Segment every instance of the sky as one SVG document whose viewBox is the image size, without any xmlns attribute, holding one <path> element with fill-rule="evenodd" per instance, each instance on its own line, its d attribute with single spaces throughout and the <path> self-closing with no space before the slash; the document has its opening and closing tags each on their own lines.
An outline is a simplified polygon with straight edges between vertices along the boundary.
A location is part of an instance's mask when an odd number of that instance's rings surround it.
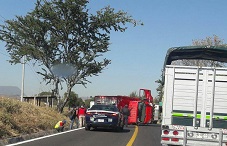
<svg viewBox="0 0 227 146">
<path fill-rule="evenodd" d="M 124 32 L 111 32 L 110 39 L 111 44 L 109 48 L 110 51 L 104 54 L 105 57 L 111 60 L 111 64 L 107 66 L 99 76 L 95 76 L 88 78 L 92 83 L 87 84 L 86 87 L 79 85 L 74 86 L 73 91 L 83 98 L 87 98 L 98 95 L 128 95 L 133 92 L 137 92 L 142 88 L 150 89 L 153 97 L 157 96 L 156 88 L 159 86 L 155 81 L 161 78 L 161 72 L 167 50 L 172 47 L 192 45 L 192 41 L 196 39 L 203 39 L 216 35 L 226 43 L 227 39 L 227 12 L 226 8 L 227 4 L 227 0 L 141 0 L 91 0 L 87 7 L 92 13 L 108 5 L 117 11 L 122 10 L 126 12 L 135 19 L 143 22 L 145 26 L 138 26 L 134 27 L 128 23 L 128 29 Z M 6 60 L 10 60 L 9 55 L 6 51 L 5 42 L 0 42 L 0 86 L 16 86 L 21 89 L 22 85 L 22 64 L 12 65 Z M 16 15 L 23 16 L 34 9 L 36 0 L 0 0 L 0 24 L 4 24 L 4 21 L 14 19 Z M 47 85 L 43 82 L 42 77 L 35 73 L 42 70 L 40 66 L 34 66 L 32 62 L 27 62 L 25 66 L 24 83 L 24 91 L 26 96 L 33 96 L 44 91 L 50 91 L 55 87 L 52 85 Z M 61 96 L 67 89 L 63 82 L 63 88 L 60 92 Z"/>
</svg>

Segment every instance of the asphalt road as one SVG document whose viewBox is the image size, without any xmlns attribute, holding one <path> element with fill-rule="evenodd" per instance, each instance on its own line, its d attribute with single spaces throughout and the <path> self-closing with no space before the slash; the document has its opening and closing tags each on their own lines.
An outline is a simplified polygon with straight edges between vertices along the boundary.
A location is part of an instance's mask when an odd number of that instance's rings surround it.
<svg viewBox="0 0 227 146">
<path fill-rule="evenodd" d="M 133 144 L 133 146 L 161 146 L 160 142 L 161 138 L 160 136 L 161 134 L 161 129 L 160 125 L 155 125 L 156 124 L 152 125 L 139 125 L 138 135 L 137 136 Z"/>
<path fill-rule="evenodd" d="M 134 133 L 135 129 L 135 125 L 129 125 L 129 127 L 127 127 L 121 132 L 117 132 L 110 130 L 101 129 L 89 131 L 85 131 L 84 129 L 68 131 L 52 135 L 45 137 L 27 141 L 22 142 L 15 145 L 22 146 L 107 146 L 126 146 L 131 139 Z M 158 125 L 139 125 L 138 128 L 138 132 L 134 140 L 133 145 L 134 146 L 160 146 L 160 126 Z"/>
</svg>

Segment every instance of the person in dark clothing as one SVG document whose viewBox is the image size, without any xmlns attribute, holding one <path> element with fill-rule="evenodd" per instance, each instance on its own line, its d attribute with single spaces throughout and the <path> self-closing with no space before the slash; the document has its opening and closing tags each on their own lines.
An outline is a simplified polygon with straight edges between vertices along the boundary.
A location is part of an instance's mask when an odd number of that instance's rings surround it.
<svg viewBox="0 0 227 146">
<path fill-rule="evenodd" d="M 140 102 L 138 108 L 138 122 L 143 122 L 145 120 L 142 120 L 142 112 L 144 104 L 143 102 Z"/>
<path fill-rule="evenodd" d="M 125 126 L 128 127 L 128 116 L 130 115 L 130 111 L 127 104 L 122 108 L 123 119 Z"/>
<path fill-rule="evenodd" d="M 69 129 L 73 129 L 74 120 L 75 122 L 76 120 L 76 127 L 78 128 L 79 125 L 78 120 L 78 116 L 77 118 L 78 114 L 78 107 L 74 106 L 70 111 L 69 109 L 69 117 L 71 121 Z"/>
</svg>

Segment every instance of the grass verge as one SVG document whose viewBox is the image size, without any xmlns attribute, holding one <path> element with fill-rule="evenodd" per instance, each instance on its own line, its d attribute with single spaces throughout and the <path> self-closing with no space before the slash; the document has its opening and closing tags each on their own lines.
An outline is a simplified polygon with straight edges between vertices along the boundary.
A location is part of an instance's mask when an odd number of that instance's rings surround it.
<svg viewBox="0 0 227 146">
<path fill-rule="evenodd" d="M 43 131 L 50 130 L 54 129 L 55 124 L 60 120 L 66 119 L 67 123 L 66 124 L 67 127 L 69 124 L 69 120 L 67 116 L 67 111 L 63 112 L 62 114 L 58 113 L 56 109 L 55 108 L 45 107 L 39 107 L 30 103 L 25 102 L 21 102 L 15 99 L 0 97 L 0 139 L 15 137 L 27 134 L 35 133 Z"/>
</svg>

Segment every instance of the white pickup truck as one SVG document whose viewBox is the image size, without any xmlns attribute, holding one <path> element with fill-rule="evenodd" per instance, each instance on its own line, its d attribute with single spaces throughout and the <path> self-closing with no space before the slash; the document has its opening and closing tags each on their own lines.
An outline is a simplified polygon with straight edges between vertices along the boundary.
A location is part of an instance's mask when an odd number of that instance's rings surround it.
<svg viewBox="0 0 227 146">
<path fill-rule="evenodd" d="M 170 48 L 168 51 L 165 59 L 163 77 L 164 88 L 163 107 L 163 113 L 161 129 L 161 145 L 206 146 L 227 146 L 227 68 L 191 66 L 170 65 L 173 60 L 186 59 L 205 59 L 223 62 L 227 62 L 227 47 L 222 46 L 218 47 L 210 46 L 206 47 L 192 46 L 187 46 L 185 47 L 180 47 Z"/>
</svg>

